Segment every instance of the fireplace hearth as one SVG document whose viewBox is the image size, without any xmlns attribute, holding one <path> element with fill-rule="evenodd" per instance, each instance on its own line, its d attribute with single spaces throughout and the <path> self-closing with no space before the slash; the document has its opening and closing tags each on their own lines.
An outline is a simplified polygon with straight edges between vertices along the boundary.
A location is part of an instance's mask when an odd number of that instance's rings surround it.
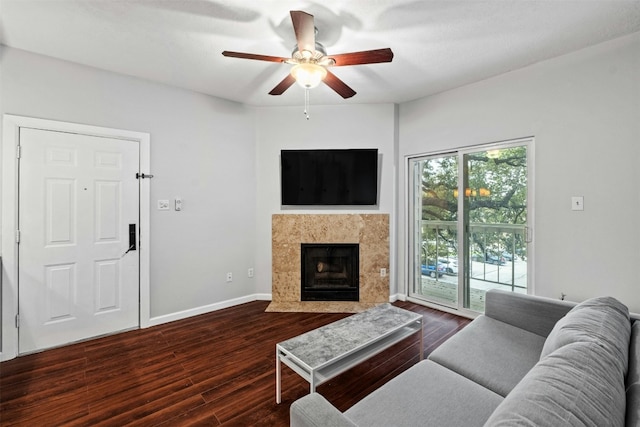
<svg viewBox="0 0 640 427">
<path fill-rule="evenodd" d="M 329 243 L 301 243 L 301 301 L 359 301 L 359 245 L 346 243 L 333 244 Z"/>
</svg>

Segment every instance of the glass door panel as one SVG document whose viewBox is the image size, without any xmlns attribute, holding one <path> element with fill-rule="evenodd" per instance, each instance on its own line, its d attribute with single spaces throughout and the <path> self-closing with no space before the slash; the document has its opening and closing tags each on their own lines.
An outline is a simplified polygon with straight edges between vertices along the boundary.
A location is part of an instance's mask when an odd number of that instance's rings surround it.
<svg viewBox="0 0 640 427">
<path fill-rule="evenodd" d="M 464 308 L 484 312 L 484 295 L 487 290 L 495 288 L 526 293 L 527 287 L 527 211 L 528 205 L 527 178 L 527 146 L 515 146 L 467 153 L 463 154 L 465 176 L 464 221 L 465 236 L 468 261 L 464 276 L 464 286 L 466 293 Z"/>
<path fill-rule="evenodd" d="M 422 159 L 414 163 L 414 221 L 416 234 L 414 238 L 414 256 L 413 293 L 428 300 L 454 307 L 458 304 L 458 234 L 457 230 L 458 202 L 458 155 L 446 155 L 445 156 Z"/>
</svg>

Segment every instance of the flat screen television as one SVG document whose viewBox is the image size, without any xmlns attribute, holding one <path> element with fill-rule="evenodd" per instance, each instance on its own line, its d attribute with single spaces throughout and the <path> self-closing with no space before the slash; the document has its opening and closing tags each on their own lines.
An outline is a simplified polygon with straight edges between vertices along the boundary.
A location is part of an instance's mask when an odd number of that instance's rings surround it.
<svg viewBox="0 0 640 427">
<path fill-rule="evenodd" d="M 378 149 L 322 149 L 320 150 L 281 150 L 281 205 L 377 205 Z"/>
</svg>

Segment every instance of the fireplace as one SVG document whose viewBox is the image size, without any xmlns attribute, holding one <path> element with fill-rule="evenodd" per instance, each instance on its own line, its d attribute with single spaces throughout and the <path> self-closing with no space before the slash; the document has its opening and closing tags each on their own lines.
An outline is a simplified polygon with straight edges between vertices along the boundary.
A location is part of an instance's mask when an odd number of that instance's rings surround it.
<svg viewBox="0 0 640 427">
<path fill-rule="evenodd" d="M 359 244 L 349 244 L 301 243 L 301 301 L 359 301 Z"/>
<path fill-rule="evenodd" d="M 389 275 L 381 275 L 381 269 L 389 270 L 389 256 L 389 214 L 366 214 L 272 214 L 272 300 L 267 309 L 270 312 L 313 312 L 356 313 L 389 301 L 390 297 Z M 336 301 L 302 300 L 302 263 L 301 244 L 315 244 L 320 245 L 325 243 L 346 244 L 358 244 L 358 267 L 351 270 L 357 271 L 358 288 L 356 301 Z"/>
</svg>

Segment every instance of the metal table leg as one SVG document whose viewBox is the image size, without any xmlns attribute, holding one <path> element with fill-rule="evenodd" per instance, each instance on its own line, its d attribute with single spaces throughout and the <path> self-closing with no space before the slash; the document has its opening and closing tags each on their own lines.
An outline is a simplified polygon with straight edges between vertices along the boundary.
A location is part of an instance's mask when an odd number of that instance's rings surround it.
<svg viewBox="0 0 640 427">
<path fill-rule="evenodd" d="M 276 349 L 276 402 L 277 404 L 281 403 L 281 368 L 280 355 L 278 349 Z"/>
</svg>

